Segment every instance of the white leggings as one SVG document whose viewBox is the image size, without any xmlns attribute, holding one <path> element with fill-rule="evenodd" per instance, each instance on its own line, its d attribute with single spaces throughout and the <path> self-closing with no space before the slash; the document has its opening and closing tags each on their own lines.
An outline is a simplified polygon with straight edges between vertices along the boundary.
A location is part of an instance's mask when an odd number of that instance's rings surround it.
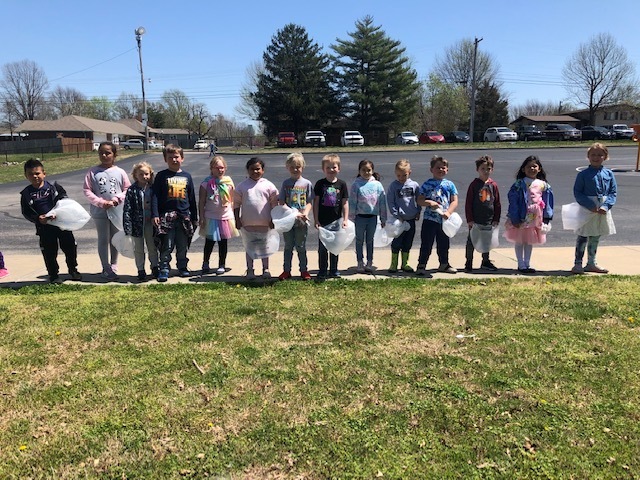
<svg viewBox="0 0 640 480">
<path fill-rule="evenodd" d="M 533 246 L 530 244 L 515 244 L 515 251 L 516 257 L 518 264 L 518 269 L 530 268 L 530 262 L 532 251 Z"/>
<path fill-rule="evenodd" d="M 96 224 L 98 243 L 98 252 L 103 270 L 113 265 L 117 265 L 118 256 L 118 252 L 111 242 L 112 237 L 119 231 L 108 218 L 94 218 L 95 226 Z"/>
</svg>

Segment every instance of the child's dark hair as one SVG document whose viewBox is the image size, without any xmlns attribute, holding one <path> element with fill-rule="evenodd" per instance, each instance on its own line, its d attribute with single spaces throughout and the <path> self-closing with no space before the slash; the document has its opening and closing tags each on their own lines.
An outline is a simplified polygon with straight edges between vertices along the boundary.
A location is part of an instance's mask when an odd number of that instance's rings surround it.
<svg viewBox="0 0 640 480">
<path fill-rule="evenodd" d="M 173 154 L 177 152 L 180 156 L 180 157 L 184 158 L 184 152 L 183 148 L 176 144 L 168 144 L 164 147 L 163 152 L 163 156 L 166 160 L 168 154 L 169 155 Z"/>
<path fill-rule="evenodd" d="M 367 159 L 363 159 L 365 160 L 360 161 L 358 167 L 358 173 L 357 177 L 360 177 L 360 171 L 363 167 L 368 166 L 370 166 L 373 172 L 372 176 L 375 180 L 380 181 L 381 177 L 379 173 L 375 171 L 375 167 L 373 163 Z"/>
<path fill-rule="evenodd" d="M 248 170 L 252 165 L 256 164 L 260 164 L 263 170 L 264 170 L 265 166 L 265 162 L 259 157 L 251 157 L 246 163 L 245 169 Z"/>
<path fill-rule="evenodd" d="M 24 173 L 26 174 L 28 170 L 36 168 L 42 168 L 44 171 L 44 166 L 40 159 L 36 158 L 30 158 L 25 162 L 24 167 Z"/>
<path fill-rule="evenodd" d="M 113 151 L 114 156 L 117 156 L 117 145 L 110 141 L 104 141 L 99 144 L 98 151 L 99 152 L 102 146 L 107 146 L 111 147 L 112 153 Z"/>
<path fill-rule="evenodd" d="M 485 164 L 491 168 L 493 168 L 494 164 L 492 157 L 488 155 L 485 155 L 480 157 L 475 161 L 476 169 L 477 170 L 481 165 Z"/>
<path fill-rule="evenodd" d="M 539 167 L 539 171 L 535 178 L 546 181 L 546 174 L 539 159 L 536 155 L 531 155 L 526 158 L 521 165 L 516 175 L 516 179 L 521 179 L 525 177 L 524 169 L 527 164 L 532 161 L 536 163 Z"/>
<path fill-rule="evenodd" d="M 448 160 L 441 156 L 435 155 L 431 158 L 430 165 L 430 167 L 433 168 L 439 162 L 443 163 L 443 165 L 448 167 Z"/>
</svg>

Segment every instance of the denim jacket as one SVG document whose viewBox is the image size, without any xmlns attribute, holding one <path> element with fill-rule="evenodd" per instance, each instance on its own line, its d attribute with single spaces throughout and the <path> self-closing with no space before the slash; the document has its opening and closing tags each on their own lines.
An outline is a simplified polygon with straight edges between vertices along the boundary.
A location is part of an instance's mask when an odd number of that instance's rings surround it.
<svg viewBox="0 0 640 480">
<path fill-rule="evenodd" d="M 513 224 L 520 224 L 525 220 L 527 213 L 528 196 L 529 194 L 528 187 L 524 179 L 517 179 L 508 192 L 508 200 L 509 204 L 508 211 L 508 217 Z M 550 222 L 553 217 L 554 199 L 551 187 L 546 181 L 545 189 L 542 194 L 542 199 L 545 204 L 543 215 L 544 224 Z"/>
</svg>

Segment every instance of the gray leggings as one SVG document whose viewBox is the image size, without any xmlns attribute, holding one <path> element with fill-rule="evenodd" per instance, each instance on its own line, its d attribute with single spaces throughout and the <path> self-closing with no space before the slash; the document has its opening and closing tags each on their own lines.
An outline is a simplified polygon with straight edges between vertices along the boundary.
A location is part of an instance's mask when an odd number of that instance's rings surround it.
<svg viewBox="0 0 640 480">
<path fill-rule="evenodd" d="M 98 252 L 103 270 L 112 265 L 117 265 L 118 255 L 118 251 L 111 243 L 112 236 L 119 231 L 108 218 L 94 218 L 95 226 L 96 224 L 98 243 Z"/>
</svg>

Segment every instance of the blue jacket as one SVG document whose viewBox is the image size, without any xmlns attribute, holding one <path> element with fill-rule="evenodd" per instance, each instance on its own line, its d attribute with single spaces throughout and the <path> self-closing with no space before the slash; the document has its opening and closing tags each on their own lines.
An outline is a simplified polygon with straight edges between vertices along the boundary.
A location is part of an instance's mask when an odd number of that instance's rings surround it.
<svg viewBox="0 0 640 480">
<path fill-rule="evenodd" d="M 603 207 L 609 211 L 617 201 L 617 184 L 613 173 L 610 169 L 602 167 L 596 168 L 590 166 L 578 173 L 574 185 L 574 196 L 578 204 L 592 211 L 596 207 Z M 605 201 L 600 205 L 595 204 L 593 197 L 601 198 L 606 197 Z"/>
<path fill-rule="evenodd" d="M 527 203 L 529 194 L 527 185 L 524 179 L 517 179 L 508 192 L 508 200 L 509 204 L 508 211 L 508 217 L 513 224 L 520 224 L 525 220 L 527 212 Z M 543 221 L 547 223 L 552 220 L 553 216 L 554 199 L 552 190 L 550 185 L 545 182 L 546 186 L 542 196 L 545 205 L 543 213 Z"/>
</svg>

